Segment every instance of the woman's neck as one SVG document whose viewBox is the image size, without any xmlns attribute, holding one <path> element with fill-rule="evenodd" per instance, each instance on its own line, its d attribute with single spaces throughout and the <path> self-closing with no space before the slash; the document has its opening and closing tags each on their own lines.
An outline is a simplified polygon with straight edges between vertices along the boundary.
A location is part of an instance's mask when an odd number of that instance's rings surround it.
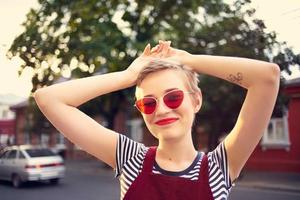
<svg viewBox="0 0 300 200">
<path fill-rule="evenodd" d="M 189 163 L 193 162 L 193 161 L 197 155 L 197 151 L 195 149 L 193 144 L 191 134 L 187 135 L 183 138 L 164 140 L 160 140 L 159 143 L 156 154 L 157 161 L 159 160 L 164 162 L 167 163 L 179 164 Z"/>
</svg>

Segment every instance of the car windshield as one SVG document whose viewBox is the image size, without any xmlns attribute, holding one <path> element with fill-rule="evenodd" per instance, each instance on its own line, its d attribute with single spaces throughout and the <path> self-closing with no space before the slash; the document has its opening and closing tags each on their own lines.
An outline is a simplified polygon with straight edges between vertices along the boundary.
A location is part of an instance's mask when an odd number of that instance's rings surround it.
<svg viewBox="0 0 300 200">
<path fill-rule="evenodd" d="M 51 150 L 47 149 L 29 149 L 25 150 L 31 158 L 32 157 L 41 157 L 54 156 L 57 154 L 54 154 Z"/>
</svg>

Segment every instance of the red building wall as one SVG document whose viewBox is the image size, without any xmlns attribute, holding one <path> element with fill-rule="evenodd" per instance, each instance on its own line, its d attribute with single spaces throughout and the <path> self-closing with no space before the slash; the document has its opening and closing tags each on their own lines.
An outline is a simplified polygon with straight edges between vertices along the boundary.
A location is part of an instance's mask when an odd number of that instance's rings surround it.
<svg viewBox="0 0 300 200">
<path fill-rule="evenodd" d="M 289 150 L 281 149 L 272 149 L 262 150 L 261 146 L 258 145 L 246 164 L 245 169 L 258 170 L 278 171 L 293 172 L 300 172 L 300 86 L 294 86 L 292 87 L 286 87 L 285 93 L 291 97 L 288 109 L 289 114 L 288 115 L 288 123 L 290 143 L 291 143 Z"/>
<path fill-rule="evenodd" d="M 14 135 L 15 131 L 15 120 L 0 120 L 0 134 Z"/>
<path fill-rule="evenodd" d="M 25 108 L 21 108 L 14 111 L 16 111 L 16 117 L 15 134 L 16 137 L 15 140 L 16 145 L 25 144 L 25 140 L 24 129 L 26 121 L 25 118 Z"/>
</svg>

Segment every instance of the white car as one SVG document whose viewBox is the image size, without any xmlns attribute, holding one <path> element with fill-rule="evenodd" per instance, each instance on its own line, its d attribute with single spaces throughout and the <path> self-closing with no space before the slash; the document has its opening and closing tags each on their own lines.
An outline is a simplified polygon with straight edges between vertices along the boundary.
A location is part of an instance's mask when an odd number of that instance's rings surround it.
<svg viewBox="0 0 300 200">
<path fill-rule="evenodd" d="M 20 145 L 18 146 L 12 146 L 4 148 L 1 152 L 0 157 L 0 179 L 5 180 L 12 181 L 13 186 L 17 188 L 21 186 L 23 182 L 30 181 L 38 181 L 49 180 L 50 183 L 55 184 L 59 183 L 59 180 L 65 176 L 65 170 L 64 161 L 62 157 L 58 155 L 53 153 L 49 148 L 44 148 L 35 146 L 27 145 Z"/>
</svg>

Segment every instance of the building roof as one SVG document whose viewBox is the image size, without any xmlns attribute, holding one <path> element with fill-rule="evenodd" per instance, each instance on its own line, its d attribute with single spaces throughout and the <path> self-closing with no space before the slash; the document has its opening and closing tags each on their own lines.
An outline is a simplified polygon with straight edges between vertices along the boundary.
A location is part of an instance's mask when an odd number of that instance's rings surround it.
<svg viewBox="0 0 300 200">
<path fill-rule="evenodd" d="M 285 86 L 300 86 L 300 77 L 299 77 L 297 78 L 296 78 L 288 80 L 285 81 Z"/>
<path fill-rule="evenodd" d="M 0 105 L 9 105 L 9 106 L 17 104 L 27 99 L 24 97 L 17 96 L 13 94 L 0 94 Z"/>
<path fill-rule="evenodd" d="M 28 106 L 28 99 L 25 100 L 14 105 L 10 106 L 10 109 L 16 109 L 26 107 Z"/>
</svg>

